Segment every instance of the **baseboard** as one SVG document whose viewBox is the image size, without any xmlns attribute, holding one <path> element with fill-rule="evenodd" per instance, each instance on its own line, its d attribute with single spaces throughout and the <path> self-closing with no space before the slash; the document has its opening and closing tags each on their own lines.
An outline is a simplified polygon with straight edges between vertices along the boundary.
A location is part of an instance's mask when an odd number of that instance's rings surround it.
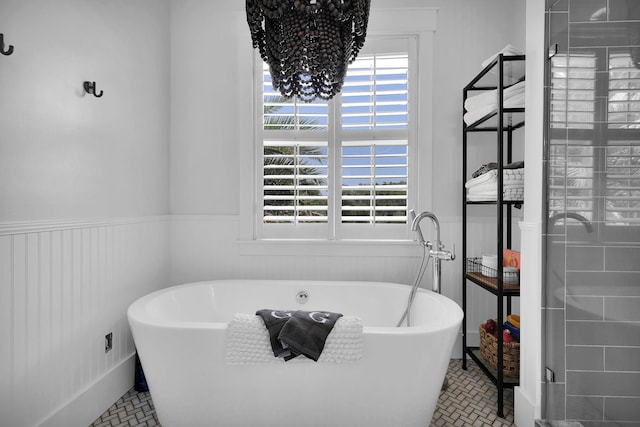
<svg viewBox="0 0 640 427">
<path fill-rule="evenodd" d="M 43 427 L 87 427 L 101 415 L 115 402 L 133 387 L 134 381 L 135 357 L 131 355 L 107 374 L 49 417 L 38 426 Z"/>
<path fill-rule="evenodd" d="M 535 406 L 522 391 L 522 387 L 514 387 L 514 422 L 516 427 L 534 427 L 535 423 Z"/>
</svg>

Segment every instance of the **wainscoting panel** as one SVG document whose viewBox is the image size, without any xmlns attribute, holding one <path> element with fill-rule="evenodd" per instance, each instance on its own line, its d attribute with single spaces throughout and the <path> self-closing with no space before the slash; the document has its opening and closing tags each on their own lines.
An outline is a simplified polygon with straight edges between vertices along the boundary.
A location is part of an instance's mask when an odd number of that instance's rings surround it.
<svg viewBox="0 0 640 427">
<path fill-rule="evenodd" d="M 169 285 L 168 237 L 169 223 L 165 217 L 80 222 L 15 224 L 0 224 L 0 352 L 0 419 L 3 425 L 19 427 L 41 425 L 129 358 L 135 350 L 126 318 L 126 310 L 129 304 L 142 295 Z M 113 332 L 113 349 L 105 354 L 105 334 Z M 110 395 L 100 406 L 103 410 L 114 402 Z M 87 425 L 85 420 L 78 420 L 80 426 Z M 72 427 L 75 420 L 67 420 Z"/>
</svg>

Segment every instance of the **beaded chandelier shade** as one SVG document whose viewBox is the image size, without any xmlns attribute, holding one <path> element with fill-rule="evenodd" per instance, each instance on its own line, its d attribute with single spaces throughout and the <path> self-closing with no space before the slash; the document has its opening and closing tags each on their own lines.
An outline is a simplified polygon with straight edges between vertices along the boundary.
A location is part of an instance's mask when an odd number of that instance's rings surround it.
<svg viewBox="0 0 640 427">
<path fill-rule="evenodd" d="M 273 87 L 288 99 L 294 96 L 305 102 L 311 102 L 318 98 L 325 100 L 331 99 L 341 90 L 349 63 L 355 60 L 365 41 L 370 5 L 370 0 L 246 0 L 246 12 L 254 49 L 258 49 L 263 60 L 269 65 Z"/>
</svg>

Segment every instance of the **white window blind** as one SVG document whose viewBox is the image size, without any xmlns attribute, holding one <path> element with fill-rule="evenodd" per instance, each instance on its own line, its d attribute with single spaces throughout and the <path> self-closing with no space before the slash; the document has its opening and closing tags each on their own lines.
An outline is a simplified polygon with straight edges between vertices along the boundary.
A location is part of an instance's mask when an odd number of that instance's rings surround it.
<svg viewBox="0 0 640 427">
<path fill-rule="evenodd" d="M 320 144 L 278 141 L 269 141 L 264 144 L 264 188 L 263 219 L 265 223 L 290 223 L 327 222 L 328 195 L 327 148 L 326 144 Z"/>
<path fill-rule="evenodd" d="M 342 92 L 342 129 L 346 130 L 403 129 L 407 129 L 408 123 L 408 60 L 407 55 L 374 55 L 363 57 L 354 62 L 348 69 L 347 76 Z"/>
<path fill-rule="evenodd" d="M 286 99 L 273 90 L 267 66 L 263 64 L 262 75 L 263 98 L 262 135 L 263 144 L 262 223 L 266 228 L 280 224 L 291 224 L 302 227 L 313 224 L 366 224 L 371 225 L 394 224 L 406 225 L 409 195 L 409 52 L 362 55 L 349 67 L 342 93 L 330 101 L 301 102 L 296 99 Z"/>
<path fill-rule="evenodd" d="M 378 55 L 366 56 L 352 64 L 348 71 L 342 95 L 342 112 L 341 116 L 343 140 L 341 154 L 342 178 L 342 222 L 375 224 L 390 223 L 407 223 L 408 175 L 408 141 L 407 137 L 409 113 L 408 108 L 409 89 L 408 74 L 408 55 Z M 368 134 L 378 138 L 358 139 Z"/>
</svg>

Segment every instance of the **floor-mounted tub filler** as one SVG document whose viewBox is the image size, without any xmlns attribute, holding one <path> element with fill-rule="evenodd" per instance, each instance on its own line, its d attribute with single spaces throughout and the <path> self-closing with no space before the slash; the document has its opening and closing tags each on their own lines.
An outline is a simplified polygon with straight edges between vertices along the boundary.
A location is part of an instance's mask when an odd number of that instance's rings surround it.
<svg viewBox="0 0 640 427">
<path fill-rule="evenodd" d="M 351 427 L 426 427 L 434 411 L 463 315 L 459 306 L 445 296 L 421 289 L 416 294 L 412 309 L 412 327 L 395 327 L 405 307 L 410 288 L 406 285 L 370 282 L 242 280 L 218 280 L 171 287 L 142 297 L 129 307 L 128 318 L 159 420 L 163 427 L 236 426 L 310 426 L 325 425 Z M 239 315 L 248 319 L 261 309 L 296 310 L 343 313 L 345 318 L 361 320 L 361 353 L 352 358 L 321 357 L 315 362 L 301 355 L 293 360 L 250 358 L 242 364 L 242 355 L 229 355 L 231 325 Z M 345 349 L 330 334 L 324 352 L 339 353 Z M 261 345 L 249 343 L 247 348 L 254 349 Z M 337 324 L 332 334 L 339 333 Z"/>
</svg>

